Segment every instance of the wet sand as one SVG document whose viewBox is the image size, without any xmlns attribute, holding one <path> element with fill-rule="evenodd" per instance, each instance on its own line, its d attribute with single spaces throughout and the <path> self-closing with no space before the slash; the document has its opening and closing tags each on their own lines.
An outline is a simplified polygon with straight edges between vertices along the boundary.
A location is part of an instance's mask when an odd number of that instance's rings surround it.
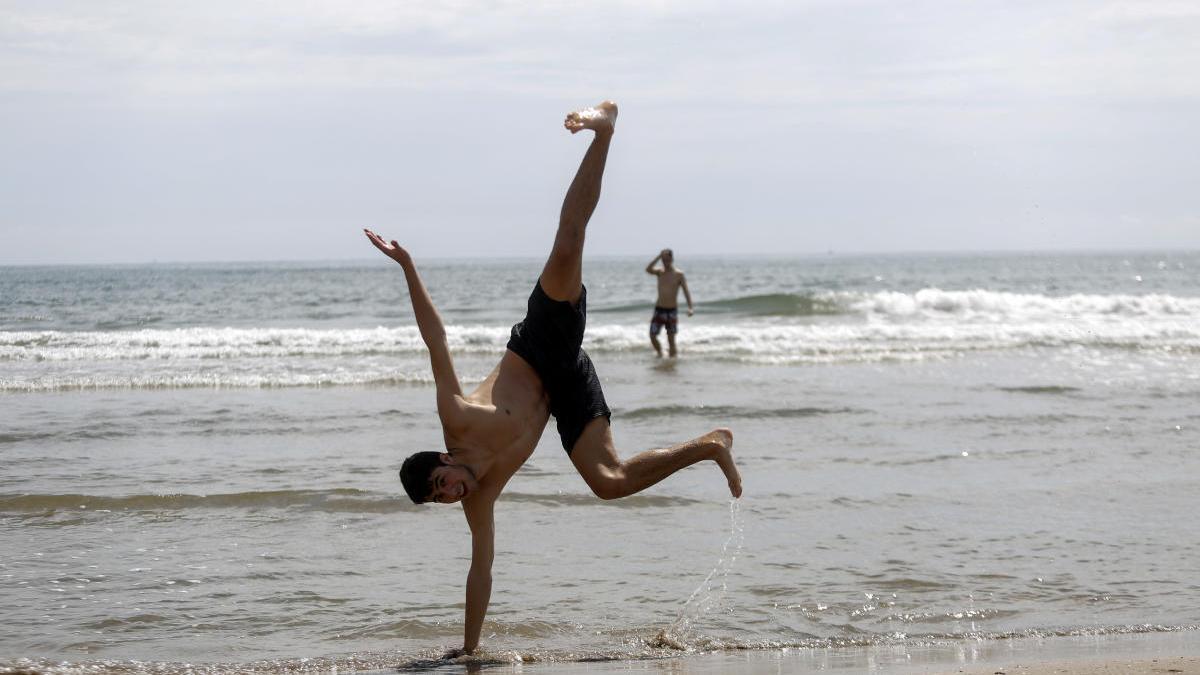
<svg viewBox="0 0 1200 675">
<path fill-rule="evenodd" d="M 1186 675 L 1200 674 L 1200 657 L 1165 657 L 1152 659 L 1121 659 L 1106 661 L 1053 662 L 972 668 L 957 671 L 969 675 L 994 675 L 1001 672 L 1007 675 L 1114 675 L 1118 674 L 1133 675 L 1147 675 L 1157 673 L 1178 673 Z"/>
<path fill-rule="evenodd" d="M 1200 675 L 1200 631 L 1188 630 L 1179 632 L 1126 635 L 948 641 L 924 645 L 904 644 L 868 647 L 722 652 L 659 660 L 578 663 L 518 664 L 509 667 L 489 668 L 490 672 L 553 673 L 647 673 L 668 675 L 716 675 L 722 673 L 752 674 L 871 673 L 906 675 L 1008 675 L 1161 674 Z M 440 668 L 436 672 L 456 672 L 452 666 Z"/>
</svg>

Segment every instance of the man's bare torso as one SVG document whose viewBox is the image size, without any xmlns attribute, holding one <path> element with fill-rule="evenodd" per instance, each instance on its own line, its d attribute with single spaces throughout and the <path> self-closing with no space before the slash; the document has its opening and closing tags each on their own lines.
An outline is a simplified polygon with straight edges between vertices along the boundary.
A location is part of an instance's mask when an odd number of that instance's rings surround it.
<svg viewBox="0 0 1200 675">
<path fill-rule="evenodd" d="M 469 422 L 456 429 L 443 428 L 447 448 L 470 455 L 470 460 L 481 460 L 491 468 L 480 481 L 479 490 L 468 497 L 467 502 L 474 498 L 494 500 L 511 477 L 530 456 L 538 443 L 549 419 L 548 398 L 540 378 L 531 366 L 514 352 L 506 350 L 501 360 L 489 375 L 470 393 L 463 397 L 469 408 Z"/>
<path fill-rule="evenodd" d="M 657 275 L 658 295 L 657 302 L 657 306 L 668 309 L 672 309 L 677 307 L 677 302 L 678 292 L 682 284 L 684 276 L 682 270 L 675 268 L 665 270 Z"/>
</svg>

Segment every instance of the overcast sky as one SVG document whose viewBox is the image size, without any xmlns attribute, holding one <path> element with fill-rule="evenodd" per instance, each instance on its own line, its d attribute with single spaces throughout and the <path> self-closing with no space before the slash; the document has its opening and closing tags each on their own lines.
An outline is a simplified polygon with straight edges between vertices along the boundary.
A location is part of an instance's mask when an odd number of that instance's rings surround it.
<svg viewBox="0 0 1200 675">
<path fill-rule="evenodd" d="M 589 253 L 650 255 L 668 245 L 685 254 L 1152 248 L 1200 249 L 1200 2 L 811 0 L 748 3 L 652 0 L 563 3 L 323 1 L 98 2 L 91 0 L 0 2 L 0 264 L 365 258 L 375 255 L 359 232 L 364 225 L 402 241 L 419 257 L 542 255 L 549 247 L 562 196 L 588 141 L 561 128 L 567 110 L 610 97 L 622 107 L 601 202 L 589 232 Z"/>
</svg>

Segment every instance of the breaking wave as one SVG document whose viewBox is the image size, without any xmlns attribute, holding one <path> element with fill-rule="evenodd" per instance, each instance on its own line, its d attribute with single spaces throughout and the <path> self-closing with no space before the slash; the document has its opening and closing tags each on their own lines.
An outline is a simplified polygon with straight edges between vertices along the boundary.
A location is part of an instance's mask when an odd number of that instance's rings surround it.
<svg viewBox="0 0 1200 675">
<path fill-rule="evenodd" d="M 1200 352 L 1200 298 L 1159 295 L 1076 295 L 1059 297 L 986 291 L 948 291 L 926 288 L 915 293 L 831 294 L 822 298 L 782 294 L 751 296 L 701 306 L 696 318 L 681 326 L 688 357 L 758 364 L 883 363 L 955 358 L 971 353 L 1028 348 L 1071 348 L 1138 350 L 1189 355 Z M 371 328 L 259 328 L 205 327 L 111 331 L 0 331 L 0 392 L 127 388 L 298 387 L 417 384 L 430 382 L 425 348 L 415 325 Z M 646 352 L 646 324 L 605 313 L 604 323 L 592 319 L 584 346 L 601 360 Z M 510 325 L 447 325 L 448 342 L 455 355 L 484 363 L 504 351 Z M 482 377 L 480 364 L 461 369 L 465 378 Z"/>
<path fill-rule="evenodd" d="M 759 317 L 791 317 L 850 316 L 930 319 L 967 317 L 1018 320 L 1068 316 L 1147 317 L 1163 316 L 1172 317 L 1200 315 L 1200 298 L 1180 297 L 1165 294 L 1119 295 L 1079 294 L 1055 296 L 984 290 L 949 290 L 926 288 L 911 293 L 892 291 L 870 293 L 822 291 L 818 292 L 757 294 L 733 297 L 702 303 L 699 307 L 702 312 Z M 605 313 L 651 309 L 649 304 L 635 304 L 591 310 Z"/>
<path fill-rule="evenodd" d="M 1138 295 L 1120 294 L 1112 295 L 1078 294 L 1058 296 L 977 290 L 950 291 L 927 287 L 914 293 L 882 292 L 867 295 L 850 293 L 837 296 L 842 306 L 855 313 L 893 317 L 968 317 L 1026 321 L 1068 317 L 1081 318 L 1123 318 L 1194 317 L 1200 314 L 1200 298 L 1154 294 Z"/>
</svg>

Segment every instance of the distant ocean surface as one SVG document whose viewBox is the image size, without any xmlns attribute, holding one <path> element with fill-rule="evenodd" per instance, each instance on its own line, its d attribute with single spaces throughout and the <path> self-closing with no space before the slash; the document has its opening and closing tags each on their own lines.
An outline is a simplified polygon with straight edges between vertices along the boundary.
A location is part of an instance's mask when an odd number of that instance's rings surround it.
<svg viewBox="0 0 1200 675">
<path fill-rule="evenodd" d="M 1184 630 L 1200 623 L 1200 253 L 1140 253 L 680 259 L 698 307 L 694 318 L 681 316 L 677 362 L 655 360 L 646 335 L 655 287 L 640 258 L 587 260 L 589 311 L 585 344 L 603 381 L 622 455 L 690 438 L 717 426 L 731 426 L 747 492 L 733 505 L 716 466 L 696 466 L 633 498 L 604 503 L 591 495 L 550 432 L 497 506 L 493 601 L 484 630 L 486 658 L 505 663 L 653 658 L 703 651 Z M 0 605 L 0 666 L 70 673 L 95 664 L 130 672 L 184 672 L 200 663 L 232 672 L 405 667 L 459 645 L 470 536 L 458 507 L 411 505 L 395 475 L 407 453 L 442 447 L 429 368 L 398 265 L 371 262 L 39 267 L 0 267 Z M 543 261 L 417 260 L 445 322 L 460 377 L 471 388 L 497 363 Z"/>
</svg>

